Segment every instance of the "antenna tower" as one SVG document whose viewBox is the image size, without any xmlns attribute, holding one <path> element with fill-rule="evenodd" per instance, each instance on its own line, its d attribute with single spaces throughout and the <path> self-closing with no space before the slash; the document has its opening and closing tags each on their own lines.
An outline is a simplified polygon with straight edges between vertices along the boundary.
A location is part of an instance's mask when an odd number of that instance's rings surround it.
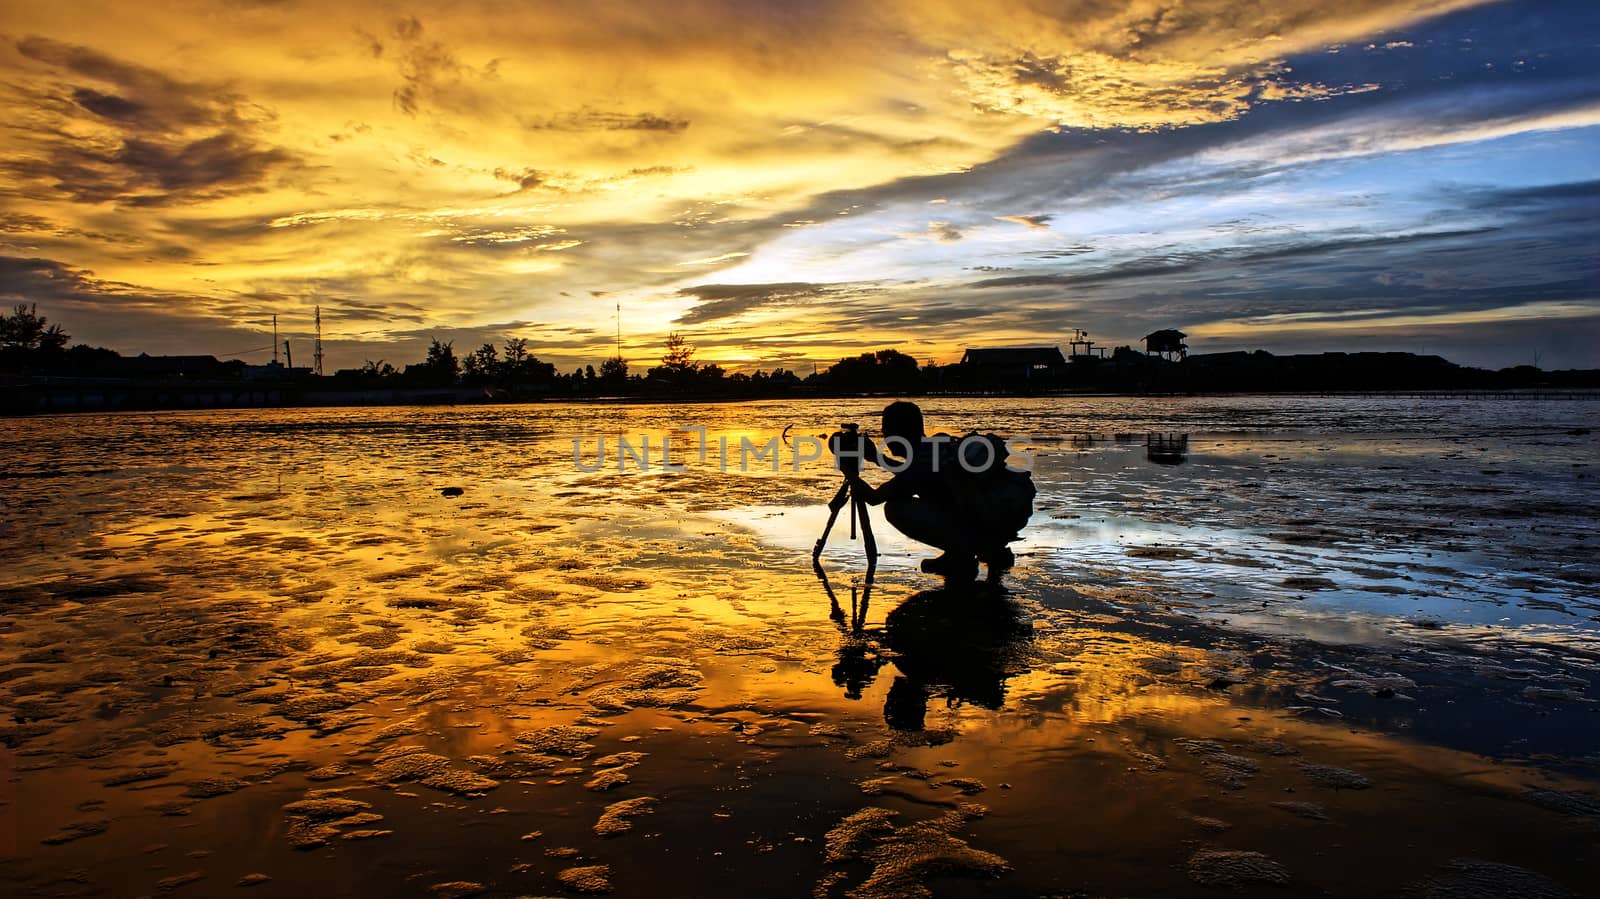
<svg viewBox="0 0 1600 899">
<path fill-rule="evenodd" d="M 323 352 L 320 315 L 320 305 L 316 305 L 315 310 L 315 330 L 314 353 L 314 374 L 318 377 L 323 377 Z"/>
<path fill-rule="evenodd" d="M 279 341 L 278 339 L 277 314 L 273 314 L 272 317 L 273 330 L 274 334 L 273 341 L 273 365 L 278 365 L 278 353 L 277 349 Z"/>
</svg>

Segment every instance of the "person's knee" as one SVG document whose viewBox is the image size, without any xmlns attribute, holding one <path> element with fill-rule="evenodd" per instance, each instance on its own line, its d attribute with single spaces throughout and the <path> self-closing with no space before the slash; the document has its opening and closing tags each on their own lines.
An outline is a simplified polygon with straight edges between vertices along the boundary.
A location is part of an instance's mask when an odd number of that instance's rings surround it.
<svg viewBox="0 0 1600 899">
<path fill-rule="evenodd" d="M 887 521 L 898 529 L 903 529 L 902 525 L 916 513 L 912 507 L 916 500 L 894 499 L 884 503 L 883 508 L 884 516 Z"/>
<path fill-rule="evenodd" d="M 903 534 L 916 540 L 927 542 L 924 538 L 928 530 L 926 517 L 919 508 L 916 500 L 901 499 L 889 501 L 884 504 L 884 517 L 894 528 Z"/>
<path fill-rule="evenodd" d="M 937 504 L 921 499 L 891 500 L 885 504 L 884 513 L 888 522 L 908 538 L 943 549 L 948 549 L 959 543 L 960 523 L 954 520 Z"/>
</svg>

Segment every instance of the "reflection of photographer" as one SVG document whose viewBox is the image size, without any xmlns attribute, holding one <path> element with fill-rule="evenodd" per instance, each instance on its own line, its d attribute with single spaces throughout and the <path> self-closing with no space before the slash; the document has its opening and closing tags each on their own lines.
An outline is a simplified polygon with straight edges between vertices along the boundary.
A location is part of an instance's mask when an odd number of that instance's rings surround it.
<svg viewBox="0 0 1600 899">
<path fill-rule="evenodd" d="M 991 435 L 971 435 L 957 440 L 946 434 L 926 436 L 921 410 L 914 403 L 898 401 L 885 408 L 882 416 L 883 450 L 849 423 L 829 437 L 829 447 L 856 500 L 883 507 L 890 523 L 909 538 L 943 549 L 943 556 L 923 561 L 922 569 L 960 582 L 975 578 L 979 560 L 986 564 L 993 581 L 1015 561 L 1007 544 L 1014 541 L 1032 513 L 1033 485 L 1027 472 L 1007 468 L 1005 442 Z M 860 478 L 861 462 L 875 463 L 894 475 L 875 489 Z"/>
<path fill-rule="evenodd" d="M 884 718 L 896 730 L 923 731 L 930 699 L 942 698 L 948 706 L 971 705 L 987 709 L 1000 709 L 1005 703 L 1007 679 L 1027 671 L 1027 648 L 1033 637 L 1032 622 L 1019 606 L 1009 601 L 972 603 L 964 591 L 944 589 L 917 592 L 886 615 L 881 639 L 884 648 L 893 654 L 892 663 L 899 674 L 892 681 L 885 700 Z"/>
</svg>

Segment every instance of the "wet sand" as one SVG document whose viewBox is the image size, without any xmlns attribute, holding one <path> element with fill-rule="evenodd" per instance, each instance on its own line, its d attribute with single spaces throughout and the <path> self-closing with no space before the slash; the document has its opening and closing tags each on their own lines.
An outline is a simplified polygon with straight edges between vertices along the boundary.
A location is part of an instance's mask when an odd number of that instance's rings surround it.
<svg viewBox="0 0 1600 899">
<path fill-rule="evenodd" d="M 883 558 L 869 592 L 861 547 L 837 524 L 818 581 L 809 557 L 837 478 L 821 461 L 726 472 L 683 451 L 681 472 L 579 471 L 570 441 L 645 435 L 689 445 L 689 425 L 732 440 L 824 432 L 813 404 L 242 411 L 38 418 L 7 422 L 0 593 L 14 850 L 3 866 L 18 895 L 500 896 L 549 895 L 1037 896 L 1044 895 L 1561 895 L 1591 892 L 1600 826 L 1600 604 L 1593 402 L 1247 399 L 928 401 L 931 426 L 1025 435 L 1041 495 L 1006 591 L 952 592 L 916 568 L 923 553 L 877 522 Z M 1151 460 L 1147 433 L 1188 433 L 1182 465 Z M 837 417 L 872 423 L 878 402 L 856 401 Z"/>
</svg>

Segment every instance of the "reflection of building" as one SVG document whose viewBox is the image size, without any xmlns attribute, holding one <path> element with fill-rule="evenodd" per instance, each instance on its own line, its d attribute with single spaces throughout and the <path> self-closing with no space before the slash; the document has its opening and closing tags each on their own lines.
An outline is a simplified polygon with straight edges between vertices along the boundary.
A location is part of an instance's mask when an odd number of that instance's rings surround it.
<svg viewBox="0 0 1600 899">
<path fill-rule="evenodd" d="M 1171 433 L 1148 433 L 1146 437 L 1146 459 L 1157 464 L 1176 465 L 1184 463 L 1187 458 L 1188 435 Z"/>
<path fill-rule="evenodd" d="M 1157 356 L 1170 361 L 1179 361 L 1187 356 L 1187 347 L 1184 341 L 1187 335 L 1176 329 L 1163 329 L 1148 334 L 1143 339 L 1145 343 L 1147 354 Z"/>
</svg>

